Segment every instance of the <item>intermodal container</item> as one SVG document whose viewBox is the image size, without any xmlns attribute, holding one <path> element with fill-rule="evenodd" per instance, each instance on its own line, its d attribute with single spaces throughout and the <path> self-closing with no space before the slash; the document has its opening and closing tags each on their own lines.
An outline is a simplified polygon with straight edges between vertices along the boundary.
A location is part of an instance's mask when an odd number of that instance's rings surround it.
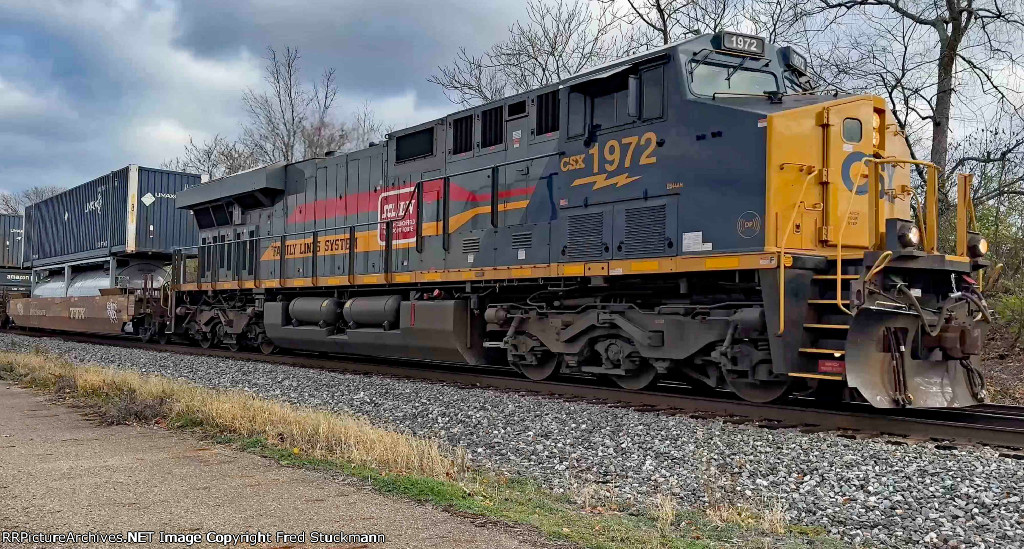
<svg viewBox="0 0 1024 549">
<path fill-rule="evenodd" d="M 37 267 L 121 255 L 144 254 L 170 254 L 174 248 L 194 245 L 197 241 L 197 228 L 188 211 L 175 209 L 175 199 L 178 192 L 201 183 L 199 175 L 130 165 L 26 207 L 23 263 L 24 267 Z"/>
<path fill-rule="evenodd" d="M 0 214 L 0 267 L 11 267 L 20 268 L 22 264 L 23 237 L 23 218 L 19 215 Z"/>
</svg>

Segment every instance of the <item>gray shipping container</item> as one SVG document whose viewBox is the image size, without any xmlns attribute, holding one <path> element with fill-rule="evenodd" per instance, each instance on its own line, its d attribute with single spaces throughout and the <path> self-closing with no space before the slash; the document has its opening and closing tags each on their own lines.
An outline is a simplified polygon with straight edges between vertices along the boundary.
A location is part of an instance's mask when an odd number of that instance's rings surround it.
<svg viewBox="0 0 1024 549">
<path fill-rule="evenodd" d="M 23 218 L 19 215 L 0 214 L 0 267 L 9 267 L 20 268 L 22 264 L 23 254 Z"/>
<path fill-rule="evenodd" d="M 175 199 L 178 192 L 201 183 L 198 175 L 130 165 L 26 207 L 23 267 L 37 267 L 120 255 L 143 254 L 170 254 L 173 248 L 196 245 L 197 229 L 189 211 L 175 209 Z"/>
</svg>

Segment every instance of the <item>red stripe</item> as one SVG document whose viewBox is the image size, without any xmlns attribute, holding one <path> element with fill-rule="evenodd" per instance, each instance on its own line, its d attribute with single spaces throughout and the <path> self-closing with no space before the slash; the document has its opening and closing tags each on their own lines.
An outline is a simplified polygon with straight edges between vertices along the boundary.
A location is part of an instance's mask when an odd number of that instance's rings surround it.
<svg viewBox="0 0 1024 549">
<path fill-rule="evenodd" d="M 377 212 L 381 191 L 371 191 L 341 197 L 312 201 L 297 206 L 287 217 L 286 223 L 290 224 L 342 217 L 360 213 Z M 488 202 L 492 199 L 490 193 L 474 193 L 452 182 L 451 189 L 452 202 L 475 203 Z M 443 179 L 423 182 L 424 198 L 425 203 L 431 203 L 443 194 Z M 516 197 L 532 195 L 535 186 L 499 191 L 498 200 Z M 407 186 L 400 189 L 409 189 L 413 186 Z"/>
</svg>

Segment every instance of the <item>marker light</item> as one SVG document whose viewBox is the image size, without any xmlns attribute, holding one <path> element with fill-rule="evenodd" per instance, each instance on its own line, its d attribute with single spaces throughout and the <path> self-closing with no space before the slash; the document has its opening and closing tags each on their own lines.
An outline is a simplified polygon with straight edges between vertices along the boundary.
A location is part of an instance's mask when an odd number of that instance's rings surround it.
<svg viewBox="0 0 1024 549">
<path fill-rule="evenodd" d="M 987 254 L 989 249 L 987 239 L 976 233 L 969 234 L 967 251 L 969 256 L 974 259 L 980 258 Z"/>
</svg>

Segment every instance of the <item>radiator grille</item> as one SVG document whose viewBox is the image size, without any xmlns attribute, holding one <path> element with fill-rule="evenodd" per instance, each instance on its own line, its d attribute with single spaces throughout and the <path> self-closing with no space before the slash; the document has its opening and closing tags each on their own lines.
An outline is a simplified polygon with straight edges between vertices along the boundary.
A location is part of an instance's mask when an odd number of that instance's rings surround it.
<svg viewBox="0 0 1024 549">
<path fill-rule="evenodd" d="M 462 240 L 461 247 L 462 253 L 466 254 L 471 253 L 476 253 L 480 251 L 480 237 L 467 237 Z"/>
<path fill-rule="evenodd" d="M 517 249 L 528 248 L 532 247 L 532 232 L 518 232 L 512 234 L 512 247 Z"/>
<path fill-rule="evenodd" d="M 568 216 L 567 223 L 566 258 L 572 260 L 594 259 L 601 258 L 604 253 L 604 212 L 599 211 L 590 213 Z"/>
<path fill-rule="evenodd" d="M 636 256 L 659 255 L 666 253 L 666 205 L 662 205 L 628 208 L 624 211 L 624 232 L 622 246 L 622 254 L 626 256 Z"/>
</svg>

